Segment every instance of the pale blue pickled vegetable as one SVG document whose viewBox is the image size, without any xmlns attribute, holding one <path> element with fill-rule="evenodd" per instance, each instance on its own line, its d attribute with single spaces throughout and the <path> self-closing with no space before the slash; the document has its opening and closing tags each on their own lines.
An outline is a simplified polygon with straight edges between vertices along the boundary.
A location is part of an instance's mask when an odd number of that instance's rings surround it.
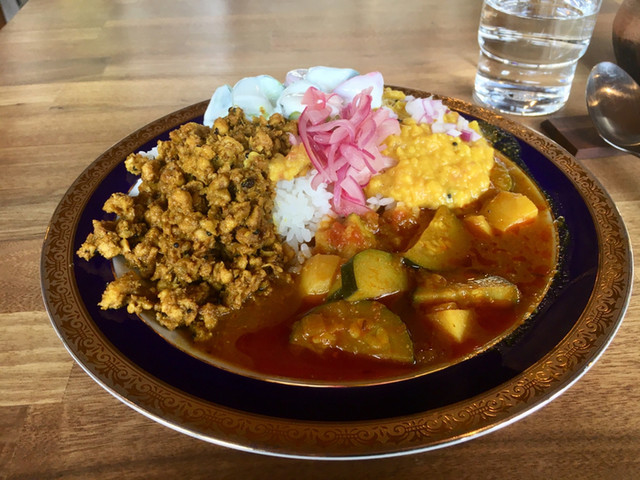
<svg viewBox="0 0 640 480">
<path fill-rule="evenodd" d="M 320 90 L 326 93 L 332 92 L 336 87 L 349 79 L 359 75 L 359 74 L 356 70 L 348 68 L 339 68 L 319 66 L 309 68 L 304 78 L 306 80 L 315 86 Z"/>
<path fill-rule="evenodd" d="M 369 88 L 372 88 L 371 94 L 372 98 L 372 108 L 379 108 L 382 104 L 382 98 L 384 86 L 384 83 L 382 74 L 378 72 L 373 72 L 363 75 L 359 75 L 348 79 L 334 88 L 332 93 L 335 93 L 342 97 L 346 103 L 351 102 L 356 95 Z"/>
<path fill-rule="evenodd" d="M 232 87 L 225 85 L 216 89 L 206 110 L 203 123 L 211 127 L 216 118 L 227 116 L 229 108 L 233 106 L 241 108 L 248 118 L 260 116 L 270 117 L 273 113 L 279 113 L 288 118 L 297 118 L 305 108 L 302 102 L 305 92 L 312 86 L 325 93 L 335 93 L 341 97 L 343 105 L 352 101 L 355 95 L 372 86 L 372 108 L 377 108 L 381 106 L 383 83 L 382 75 L 377 72 L 361 75 L 354 69 L 316 66 L 314 67 L 292 70 L 288 72 L 284 84 L 269 75 L 263 75 L 243 78 Z M 332 103 L 335 110 L 331 115 L 337 115 L 340 107 L 340 101 Z"/>
<path fill-rule="evenodd" d="M 232 89 L 232 95 L 233 105 L 241 108 L 248 117 L 252 117 L 264 115 L 268 117 L 275 112 L 275 106 L 278 98 L 284 89 L 284 86 L 274 78 L 267 75 L 262 75 L 255 77 L 247 77 L 237 82 Z"/>
<path fill-rule="evenodd" d="M 305 80 L 297 80 L 296 82 L 289 85 L 284 90 L 277 101 L 277 105 L 276 110 L 288 119 L 292 114 L 296 113 L 300 114 L 303 110 L 302 100 L 307 89 L 315 85 Z"/>
<path fill-rule="evenodd" d="M 228 113 L 228 109 L 233 105 L 232 94 L 232 88 L 228 85 L 224 85 L 217 88 L 214 93 L 206 110 L 204 116 L 203 124 L 210 127 L 211 127 L 216 118 L 225 117 Z"/>
</svg>

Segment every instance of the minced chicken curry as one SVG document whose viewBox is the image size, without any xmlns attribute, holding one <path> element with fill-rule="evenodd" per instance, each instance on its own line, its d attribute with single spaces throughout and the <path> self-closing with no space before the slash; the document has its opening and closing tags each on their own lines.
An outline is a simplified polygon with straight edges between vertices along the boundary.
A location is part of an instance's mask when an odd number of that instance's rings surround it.
<svg viewBox="0 0 640 480">
<path fill-rule="evenodd" d="M 286 155 L 291 147 L 287 135 L 296 132 L 296 124 L 278 115 L 252 122 L 247 120 L 239 108 L 223 119 L 218 119 L 213 128 L 189 123 L 172 132 L 169 141 L 159 142 L 157 159 L 133 153 L 126 160 L 126 170 L 141 177 L 138 196 L 114 193 L 104 206 L 104 211 L 118 215 L 115 221 L 93 221 L 94 229 L 77 254 L 88 261 L 96 252 L 109 259 L 122 254 L 132 270 L 110 283 L 104 293 L 100 306 L 105 309 L 126 307 L 130 313 L 154 312 L 157 321 L 168 328 L 189 327 L 197 340 L 207 338 L 215 327 L 220 316 L 242 306 L 244 300 L 255 294 L 266 295 L 271 292 L 273 278 L 290 281 L 287 265 L 293 257 L 276 234 L 272 219 L 274 184 L 269 179 L 269 160 L 277 155 Z"/>
</svg>

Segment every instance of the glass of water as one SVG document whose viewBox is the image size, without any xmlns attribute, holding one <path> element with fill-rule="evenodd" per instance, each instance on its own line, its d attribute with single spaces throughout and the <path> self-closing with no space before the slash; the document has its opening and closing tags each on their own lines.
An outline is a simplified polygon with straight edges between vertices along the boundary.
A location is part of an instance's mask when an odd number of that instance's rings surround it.
<svg viewBox="0 0 640 480">
<path fill-rule="evenodd" d="M 506 113 L 525 115 L 542 115 L 554 112 L 561 108 L 568 99 L 578 59 L 585 53 L 590 41 L 602 0 L 484 0 L 478 34 L 480 53 L 473 94 L 475 101 Z"/>
</svg>

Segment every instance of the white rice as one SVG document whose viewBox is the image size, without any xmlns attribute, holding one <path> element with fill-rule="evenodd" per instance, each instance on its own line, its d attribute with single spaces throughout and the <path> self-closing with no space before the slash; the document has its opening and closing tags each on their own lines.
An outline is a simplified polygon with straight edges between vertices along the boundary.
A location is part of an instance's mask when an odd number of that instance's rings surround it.
<svg viewBox="0 0 640 480">
<path fill-rule="evenodd" d="M 139 154 L 146 157 L 150 159 L 156 159 L 158 154 L 158 150 L 157 146 L 150 149 L 152 150 L 146 151 L 139 151 L 138 154 Z"/>
<path fill-rule="evenodd" d="M 278 232 L 285 240 L 298 254 L 298 259 L 301 263 L 312 254 L 308 244 L 314 237 L 319 224 L 324 217 L 332 214 L 330 201 L 334 195 L 326 190 L 326 186 L 322 183 L 315 191 L 311 186 L 311 181 L 316 172 L 312 170 L 305 176 L 296 178 L 290 181 L 282 180 L 276 183 L 276 195 L 273 216 L 274 223 Z"/>
</svg>

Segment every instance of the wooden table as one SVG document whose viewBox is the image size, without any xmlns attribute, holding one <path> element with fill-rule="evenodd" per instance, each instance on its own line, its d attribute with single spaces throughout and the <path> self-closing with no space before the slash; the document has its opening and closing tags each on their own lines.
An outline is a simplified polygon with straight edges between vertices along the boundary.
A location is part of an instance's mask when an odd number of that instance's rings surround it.
<svg viewBox="0 0 640 480">
<path fill-rule="evenodd" d="M 205 443 L 152 422 L 109 395 L 75 364 L 52 329 L 41 299 L 39 275 L 40 249 L 50 216 L 66 189 L 87 165 L 116 141 L 158 117 L 209 97 L 216 86 L 262 72 L 280 78 L 291 68 L 319 65 L 350 66 L 362 72 L 382 70 L 386 83 L 414 87 L 470 101 L 477 56 L 476 30 L 481 1 L 453 0 L 412 0 L 398 3 L 402 9 L 381 1 L 286 1 L 262 3 L 241 1 L 93 0 L 85 2 L 31 0 L 0 33 L 0 478 L 96 478 L 547 478 L 640 479 L 640 348 L 640 313 L 635 292 L 621 329 L 606 352 L 579 382 L 547 406 L 512 425 L 485 436 L 449 448 L 397 458 L 347 462 L 293 460 L 246 453 Z M 606 187 L 624 218 L 636 250 L 640 231 L 640 162 L 629 155 L 613 155 L 582 162 Z M 620 2 L 605 0 L 590 49 L 580 62 L 569 103 L 557 116 L 585 115 L 584 88 L 589 69 L 599 61 L 612 60 L 611 23 Z M 544 118 L 518 119 L 537 130 Z"/>
</svg>

